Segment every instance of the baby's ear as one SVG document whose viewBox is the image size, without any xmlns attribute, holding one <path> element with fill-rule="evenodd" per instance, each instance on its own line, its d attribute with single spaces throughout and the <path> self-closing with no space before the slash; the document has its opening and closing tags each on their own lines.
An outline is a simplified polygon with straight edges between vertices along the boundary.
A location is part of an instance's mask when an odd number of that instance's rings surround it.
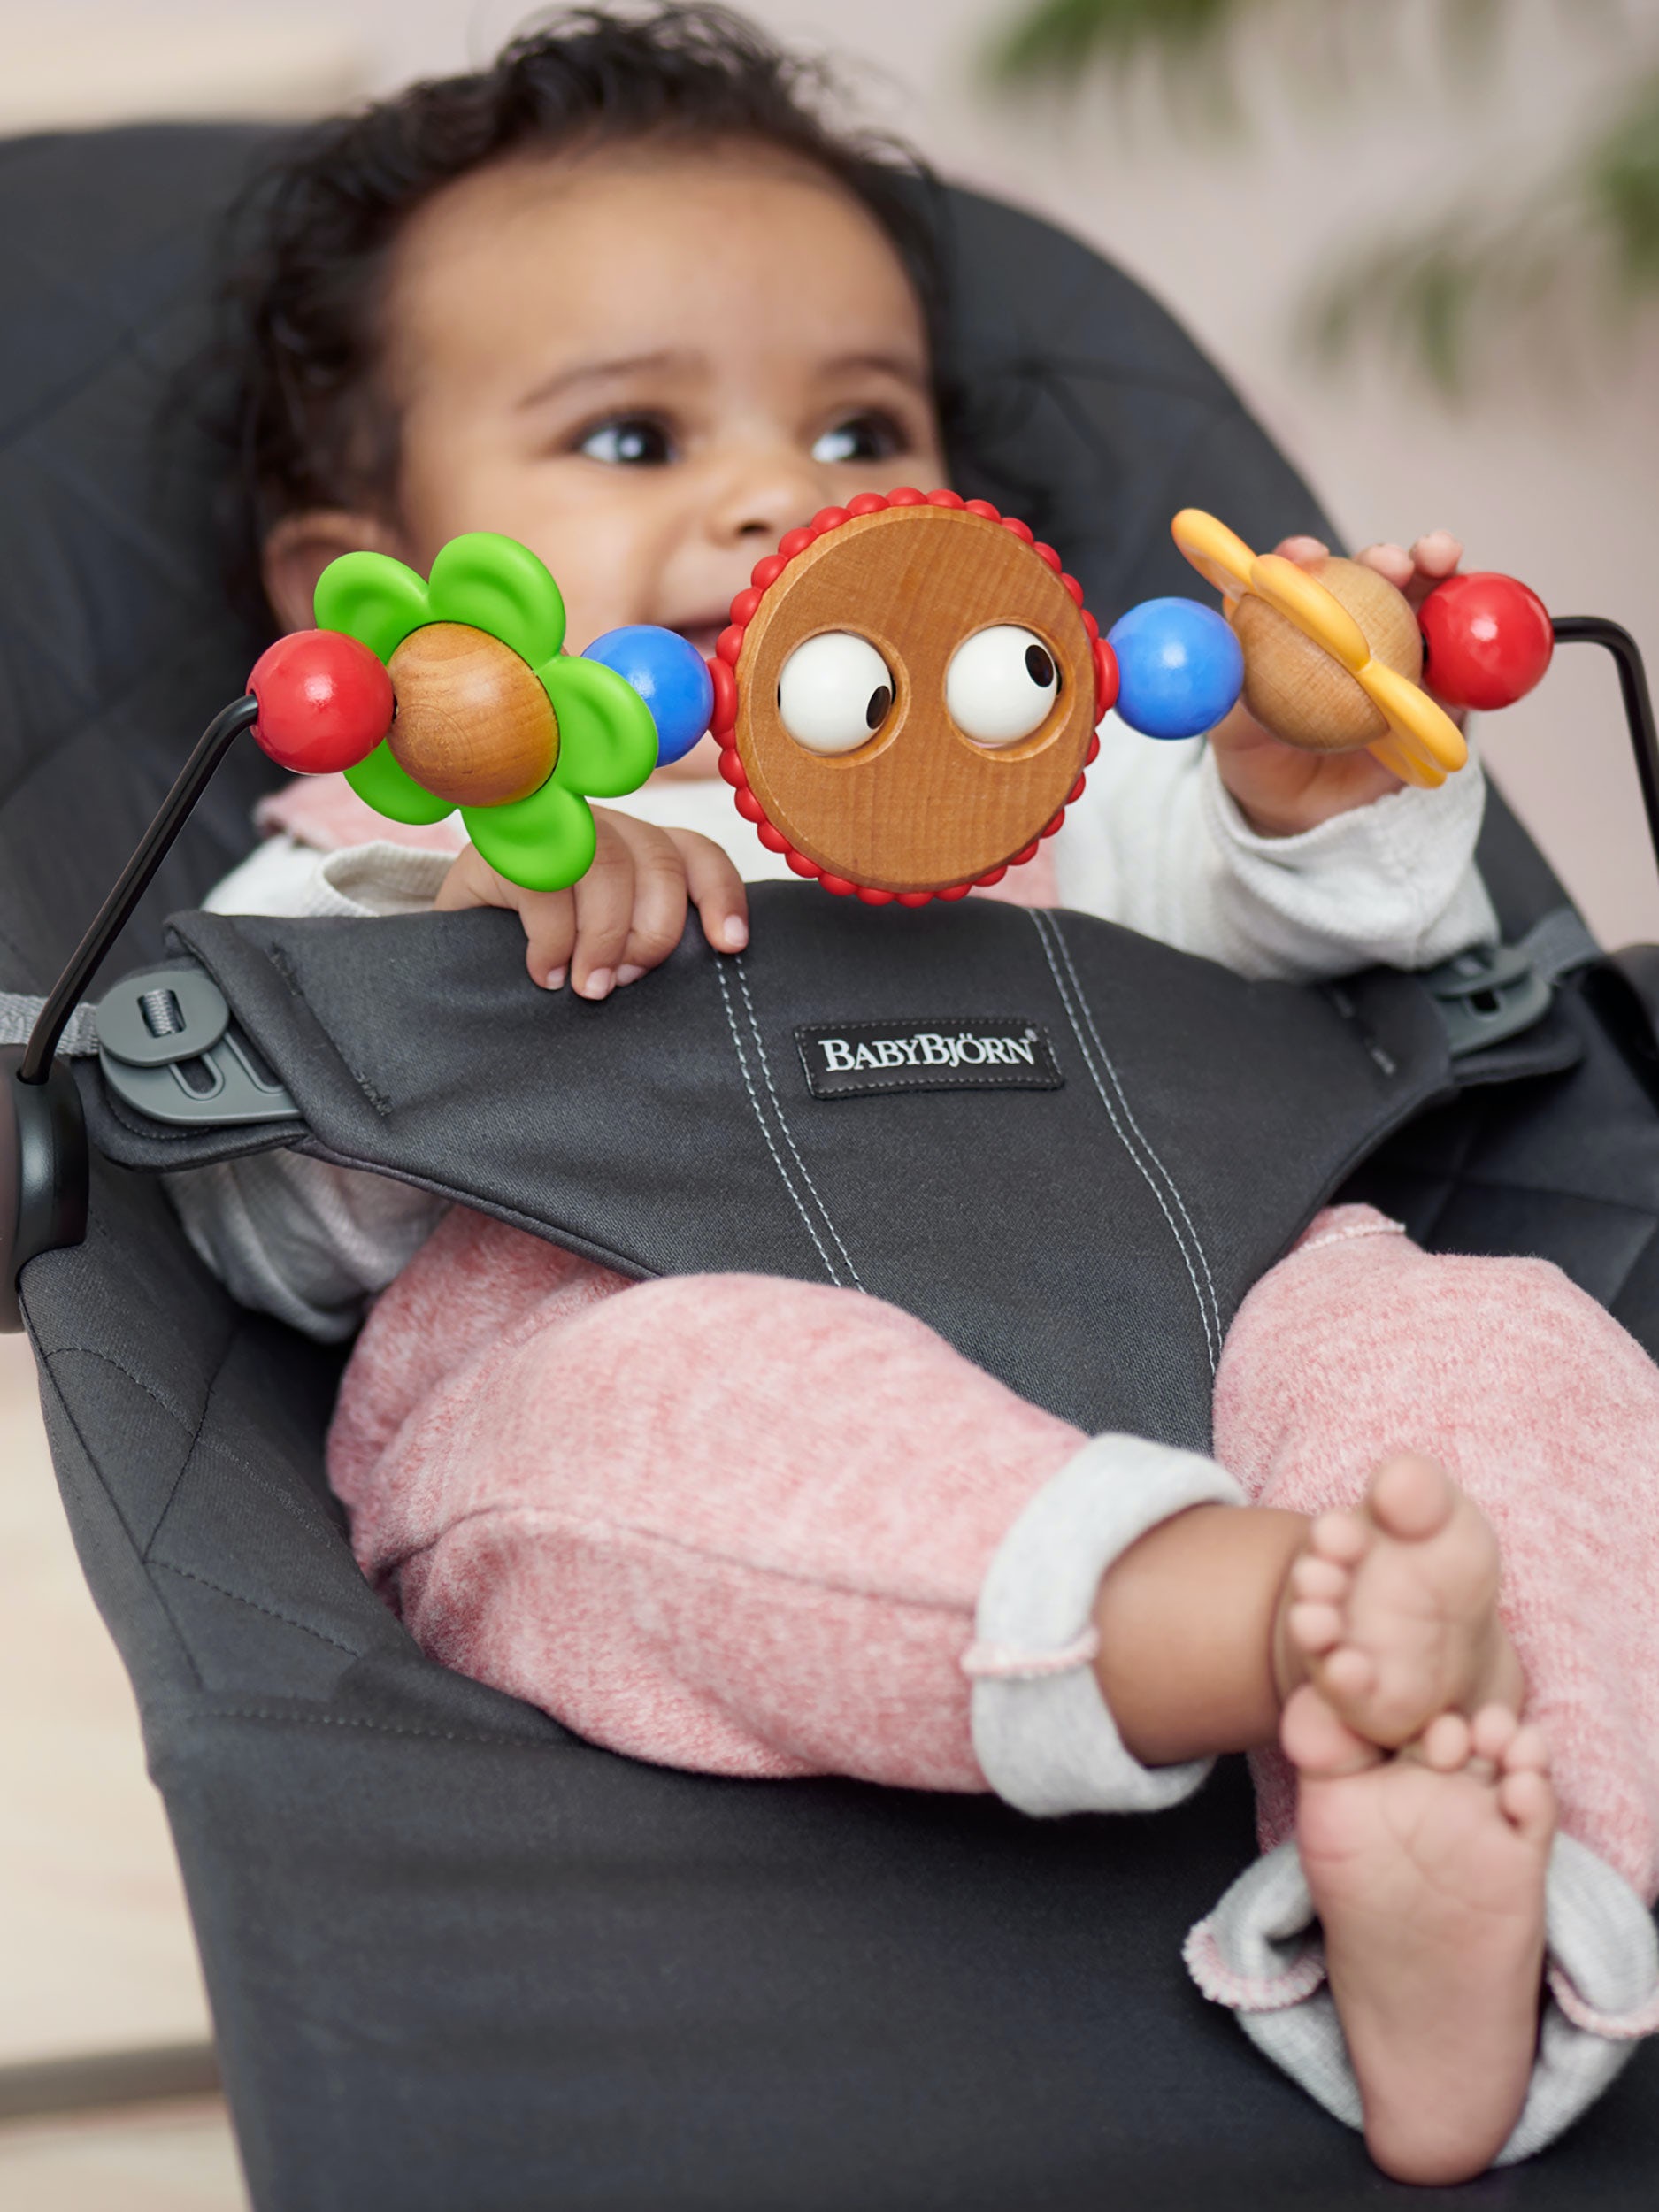
<svg viewBox="0 0 1659 2212">
<path fill-rule="evenodd" d="M 402 543 L 383 521 L 365 511 L 306 510 L 283 517 L 266 534 L 262 549 L 262 576 L 266 596 L 285 632 L 314 627 L 313 597 L 318 579 L 332 560 L 347 552 L 363 550 L 399 554 Z"/>
</svg>

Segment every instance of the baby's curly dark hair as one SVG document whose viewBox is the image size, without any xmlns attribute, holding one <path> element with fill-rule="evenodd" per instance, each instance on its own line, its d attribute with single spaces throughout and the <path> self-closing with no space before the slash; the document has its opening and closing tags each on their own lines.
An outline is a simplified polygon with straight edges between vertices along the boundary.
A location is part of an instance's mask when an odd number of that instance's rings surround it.
<svg viewBox="0 0 1659 2212">
<path fill-rule="evenodd" d="M 911 276 L 931 330 L 936 325 L 939 284 L 932 251 L 931 178 L 922 163 L 897 142 L 833 121 L 841 88 L 826 65 L 789 55 L 740 14 L 718 4 L 657 4 L 644 12 L 580 6 L 533 20 L 480 73 L 425 82 L 306 133 L 252 182 L 229 219 L 215 338 L 197 383 L 226 465 L 218 507 L 232 581 L 239 597 L 257 603 L 259 545 L 273 522 L 307 505 L 387 504 L 396 493 L 400 426 L 378 382 L 383 283 L 392 246 L 411 213 L 444 187 L 496 158 L 529 150 L 557 154 L 641 139 L 701 144 L 739 140 L 774 148 L 812 164 L 863 203 L 888 235 Z"/>
</svg>

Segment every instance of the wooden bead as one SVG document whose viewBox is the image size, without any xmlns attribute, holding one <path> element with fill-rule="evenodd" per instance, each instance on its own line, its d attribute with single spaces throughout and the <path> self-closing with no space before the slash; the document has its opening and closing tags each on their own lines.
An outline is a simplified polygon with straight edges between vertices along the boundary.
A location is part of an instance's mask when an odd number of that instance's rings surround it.
<svg viewBox="0 0 1659 2212">
<path fill-rule="evenodd" d="M 471 626 L 440 621 L 415 630 L 395 649 L 388 666 L 398 704 L 388 740 L 396 759 L 422 787 L 457 806 L 488 806 L 523 798 L 541 787 L 551 772 L 558 755 L 558 726 L 546 692 L 526 663 L 502 641 Z"/>
<path fill-rule="evenodd" d="M 1365 746 L 1389 734 L 1384 718 L 1348 672 L 1264 600 L 1247 592 L 1231 611 L 1230 618 L 1245 653 L 1243 701 L 1255 719 L 1284 742 L 1314 751 L 1342 752 Z M 1311 565 L 1309 572 L 1333 595 L 1360 626 L 1375 658 L 1415 682 L 1421 673 L 1422 641 L 1415 616 L 1402 594 L 1371 568 L 1340 557 L 1328 557 Z"/>
<path fill-rule="evenodd" d="M 971 882 L 1007 862 L 1035 839 L 1072 794 L 1094 732 L 1096 687 L 1094 650 L 1078 608 L 1057 573 L 998 521 L 914 495 L 851 519 L 801 550 L 772 585 L 742 636 L 734 741 L 748 790 L 793 848 L 816 863 L 829 890 L 851 882 L 878 893 L 922 893 Z M 826 633 L 849 633 L 872 646 L 892 677 L 891 704 L 875 726 L 841 752 L 815 751 L 789 733 L 780 710 L 780 677 L 795 649 Z M 999 625 L 1029 630 L 1060 674 L 1053 702 L 1028 736 L 976 744 L 954 721 L 946 704 L 951 661 L 969 638 Z"/>
</svg>

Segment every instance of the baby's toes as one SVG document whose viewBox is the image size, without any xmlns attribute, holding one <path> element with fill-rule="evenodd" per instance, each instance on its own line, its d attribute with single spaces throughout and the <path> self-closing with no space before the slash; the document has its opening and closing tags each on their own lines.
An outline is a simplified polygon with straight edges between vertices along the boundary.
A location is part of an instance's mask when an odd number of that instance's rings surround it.
<svg viewBox="0 0 1659 2212">
<path fill-rule="evenodd" d="M 1504 1765 L 1519 1730 L 1518 1717 L 1512 1709 L 1494 1702 L 1481 1708 L 1474 1716 L 1471 1724 L 1471 1744 L 1476 1755 L 1492 1763 L 1495 1769 Z"/>
<path fill-rule="evenodd" d="M 1379 1671 L 1374 1659 L 1363 1650 L 1352 1645 L 1340 1645 L 1325 1654 L 1320 1672 L 1321 1686 L 1332 1698 L 1348 1709 L 1370 1697 L 1379 1686 Z"/>
<path fill-rule="evenodd" d="M 1445 1527 L 1455 1508 L 1458 1494 L 1447 1474 L 1436 1463 L 1416 1454 L 1406 1454 L 1383 1463 L 1374 1476 L 1366 1499 L 1373 1518 L 1388 1533 L 1404 1541 L 1425 1541 Z"/>
<path fill-rule="evenodd" d="M 1371 1532 L 1366 1522 L 1357 1514 L 1346 1511 L 1330 1511 L 1317 1517 L 1309 1531 L 1307 1557 L 1318 1557 L 1348 1571 L 1356 1566 L 1370 1547 Z"/>
<path fill-rule="evenodd" d="M 1381 1755 L 1376 1747 L 1350 1730 L 1324 1697 L 1310 1685 L 1302 1685 L 1286 1703 L 1280 1723 L 1280 1747 L 1305 1780 L 1333 1779 L 1360 1772 L 1379 1764 Z"/>
<path fill-rule="evenodd" d="M 1505 1772 L 1529 1770 L 1548 1773 L 1550 1766 L 1548 1746 L 1542 1730 L 1534 1724 L 1525 1724 L 1517 1727 L 1502 1760 Z"/>
<path fill-rule="evenodd" d="M 1293 1564 L 1289 1579 L 1294 1600 L 1339 1607 L 1348 1597 L 1353 1581 L 1349 1571 L 1334 1561 L 1310 1554 L 1303 1554 Z"/>
<path fill-rule="evenodd" d="M 1524 1839 L 1540 1847 L 1549 1841 L 1555 1824 L 1556 1806 L 1553 1786 L 1548 1774 L 1528 1768 L 1503 1773 L 1497 1783 L 1496 1793 L 1498 1806 L 1509 1824 Z"/>
<path fill-rule="evenodd" d="M 1467 1765 L 1471 1749 L 1470 1724 L 1461 1715 L 1447 1712 L 1437 1716 L 1425 1730 L 1417 1749 L 1422 1762 L 1439 1773 L 1455 1772 Z"/>
<path fill-rule="evenodd" d="M 1293 1602 L 1286 1617 L 1290 1640 L 1305 1656 L 1318 1658 L 1330 1652 L 1340 1642 L 1344 1627 L 1343 1616 L 1338 1608 L 1329 1603 Z"/>
</svg>

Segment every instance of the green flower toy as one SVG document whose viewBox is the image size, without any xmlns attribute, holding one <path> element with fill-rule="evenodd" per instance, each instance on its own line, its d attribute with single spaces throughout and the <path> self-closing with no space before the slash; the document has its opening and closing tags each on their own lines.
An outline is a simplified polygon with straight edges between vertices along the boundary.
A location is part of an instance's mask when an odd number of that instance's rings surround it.
<svg viewBox="0 0 1659 2212">
<path fill-rule="evenodd" d="M 345 774 L 358 795 L 379 812 L 403 824 L 432 824 L 458 807 L 470 839 L 489 864 L 522 887 L 546 892 L 572 886 L 593 862 L 596 836 L 588 799 L 621 796 L 641 787 L 658 763 L 658 727 L 641 692 L 603 661 L 562 653 L 566 621 L 562 595 L 548 569 L 527 548 L 502 535 L 478 532 L 453 539 L 436 556 L 428 581 L 393 557 L 361 550 L 336 558 L 319 579 L 314 603 L 319 627 L 353 637 L 384 663 L 396 696 L 396 713 L 386 735 Z"/>
</svg>

